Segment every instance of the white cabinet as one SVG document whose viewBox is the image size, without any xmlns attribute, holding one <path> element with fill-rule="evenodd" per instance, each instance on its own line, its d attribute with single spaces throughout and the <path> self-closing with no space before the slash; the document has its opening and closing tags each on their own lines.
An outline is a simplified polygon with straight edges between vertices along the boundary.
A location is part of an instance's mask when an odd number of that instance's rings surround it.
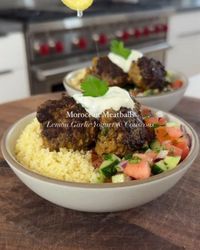
<svg viewBox="0 0 200 250">
<path fill-rule="evenodd" d="M 11 101 L 27 97 L 30 95 L 29 83 L 26 56 L 25 41 L 23 33 L 19 32 L 12 32 L 14 33 L 2 34 L 2 36 L 0 32 L 0 103 Z"/>
<path fill-rule="evenodd" d="M 200 73 L 200 15 L 200 11 L 195 11 L 193 12 L 189 12 L 179 13 L 172 16 L 170 21 L 169 28 L 169 35 L 168 39 L 172 47 L 168 52 L 166 60 L 167 68 L 177 70 L 184 73 L 186 76 L 190 77 Z"/>
<path fill-rule="evenodd" d="M 27 97 L 28 95 L 29 97 L 29 88 L 27 80 L 27 75 L 24 69 L 18 69 L 20 70 L 8 71 L 1 74 L 0 72 L 0 101 L 1 103 L 15 100 Z"/>
<path fill-rule="evenodd" d="M 198 75 L 196 75 L 190 78 L 189 81 L 189 86 L 185 94 L 185 96 L 196 98 L 200 98 L 200 74 Z"/>
</svg>

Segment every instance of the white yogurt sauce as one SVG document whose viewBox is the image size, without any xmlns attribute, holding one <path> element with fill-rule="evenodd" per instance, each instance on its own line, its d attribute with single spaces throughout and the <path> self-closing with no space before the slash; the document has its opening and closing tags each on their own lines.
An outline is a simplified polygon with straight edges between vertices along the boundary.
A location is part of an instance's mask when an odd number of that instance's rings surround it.
<svg viewBox="0 0 200 250">
<path fill-rule="evenodd" d="M 97 118 L 99 117 L 101 113 L 108 109 L 112 109 L 116 111 L 119 111 L 121 107 L 132 109 L 136 106 L 134 102 L 127 91 L 118 87 L 110 87 L 107 93 L 103 96 L 97 97 L 85 96 L 81 93 L 75 94 L 73 96 L 77 103 L 81 104 L 90 115 Z"/>
<path fill-rule="evenodd" d="M 108 54 L 108 58 L 115 64 L 119 67 L 127 74 L 130 69 L 131 65 L 133 61 L 136 61 L 144 55 L 140 52 L 136 50 L 132 50 L 132 51 L 129 57 L 127 58 L 129 59 L 126 59 L 113 53 L 112 52 Z"/>
</svg>

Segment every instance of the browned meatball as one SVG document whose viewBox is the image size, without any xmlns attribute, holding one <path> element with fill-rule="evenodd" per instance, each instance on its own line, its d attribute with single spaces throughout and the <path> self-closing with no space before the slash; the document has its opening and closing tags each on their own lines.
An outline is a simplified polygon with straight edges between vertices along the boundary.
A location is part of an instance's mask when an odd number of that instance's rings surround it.
<svg viewBox="0 0 200 250">
<path fill-rule="evenodd" d="M 108 110 L 103 113 L 100 118 L 101 131 L 100 131 L 95 149 L 98 155 L 109 153 L 113 153 L 121 157 L 125 156 L 126 154 L 133 153 L 133 151 L 141 149 L 141 148 L 145 143 L 150 141 L 154 136 L 152 132 L 146 128 L 143 120 L 140 113 L 136 110 L 127 109 L 122 107 L 119 111 L 115 111 L 111 109 Z"/>
<path fill-rule="evenodd" d="M 93 59 L 92 66 L 88 71 L 87 73 L 93 75 L 94 75 L 108 82 L 110 86 L 117 86 L 121 87 L 125 86 L 128 82 L 128 74 L 124 73 L 122 69 L 110 61 L 110 59 L 106 56 L 104 57 L 97 57 Z"/>
<path fill-rule="evenodd" d="M 60 148 L 64 148 L 76 150 L 86 150 L 90 149 L 94 147 L 97 139 L 99 129 L 97 125 L 99 121 L 89 115 L 89 114 L 81 105 L 77 104 L 73 98 L 64 96 L 59 100 L 50 100 L 41 105 L 38 109 L 37 114 L 37 119 L 41 124 L 42 134 L 44 146 L 48 148 L 52 151 L 54 150 L 59 151 Z"/>
<path fill-rule="evenodd" d="M 160 62 L 150 58 L 145 57 L 141 57 L 137 62 L 133 62 L 128 74 L 131 81 L 135 83 L 138 87 L 144 89 L 144 90 L 149 89 L 157 89 L 161 90 L 165 88 L 168 83 L 167 83 L 165 79 L 166 75 L 166 72 L 164 67 Z"/>
</svg>

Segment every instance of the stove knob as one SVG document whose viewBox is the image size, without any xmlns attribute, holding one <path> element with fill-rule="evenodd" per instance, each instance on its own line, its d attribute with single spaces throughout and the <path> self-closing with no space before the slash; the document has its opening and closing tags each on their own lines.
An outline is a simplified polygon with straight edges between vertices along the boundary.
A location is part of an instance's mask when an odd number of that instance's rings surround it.
<svg viewBox="0 0 200 250">
<path fill-rule="evenodd" d="M 55 44 L 55 49 L 57 53 L 62 53 L 64 50 L 64 46 L 63 42 L 59 41 L 58 40 Z"/>
<path fill-rule="evenodd" d="M 144 37 L 145 36 L 149 36 L 151 32 L 149 28 L 148 27 L 144 27 L 143 32 Z"/>
<path fill-rule="evenodd" d="M 40 48 L 39 53 L 41 56 L 45 56 L 49 55 L 50 51 L 50 48 L 48 44 L 44 44 L 40 45 Z"/>
<path fill-rule="evenodd" d="M 168 26 L 169 25 L 165 24 L 163 25 L 162 26 L 162 31 L 167 33 L 168 31 Z"/>
<path fill-rule="evenodd" d="M 84 49 L 83 50 L 87 48 L 88 44 L 87 40 L 84 38 L 80 38 L 78 39 L 77 39 L 73 42 L 76 47 L 80 49 Z"/>
<path fill-rule="evenodd" d="M 107 36 L 103 34 L 100 34 L 98 40 L 99 45 L 103 45 L 102 46 L 107 44 L 108 40 Z"/>
<path fill-rule="evenodd" d="M 138 29 L 135 29 L 134 32 L 134 37 L 136 38 L 140 38 L 142 36 L 142 32 Z"/>
<path fill-rule="evenodd" d="M 125 42 L 126 41 L 130 38 L 130 33 L 128 31 L 124 31 L 122 34 L 122 38 Z"/>
<path fill-rule="evenodd" d="M 162 28 L 161 25 L 155 25 L 154 29 L 154 33 L 158 33 L 157 34 L 162 32 Z"/>
<path fill-rule="evenodd" d="M 130 33 L 127 31 L 118 31 L 116 34 L 117 37 L 125 41 L 127 41 L 130 37 Z"/>
<path fill-rule="evenodd" d="M 94 42 L 98 43 L 98 44 L 103 46 L 107 44 L 108 40 L 107 36 L 103 34 L 98 35 L 100 34 L 94 34 L 93 37 Z"/>
</svg>

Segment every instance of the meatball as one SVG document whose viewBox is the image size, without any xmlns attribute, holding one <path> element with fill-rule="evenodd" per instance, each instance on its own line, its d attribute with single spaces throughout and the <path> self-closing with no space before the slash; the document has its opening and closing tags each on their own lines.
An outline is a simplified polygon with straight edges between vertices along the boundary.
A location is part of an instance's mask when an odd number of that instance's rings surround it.
<svg viewBox="0 0 200 250">
<path fill-rule="evenodd" d="M 93 75 L 94 75 L 108 82 L 110 86 L 117 86 L 121 87 L 125 86 L 128 82 L 128 74 L 124 73 L 122 69 L 115 64 L 111 62 L 109 58 L 106 56 L 104 57 L 97 57 L 93 59 L 92 67 L 90 69 L 89 68 L 87 73 Z"/>
<path fill-rule="evenodd" d="M 90 116 L 88 112 L 79 104 L 77 104 L 73 98 L 64 96 L 59 100 L 50 100 L 46 102 L 39 107 L 37 111 L 37 118 L 41 125 L 42 135 L 44 146 L 52 151 L 54 150 L 59 151 L 60 148 L 64 148 L 76 150 L 88 150 L 94 147 L 97 139 L 98 133 L 98 120 Z"/>
<path fill-rule="evenodd" d="M 131 81 L 132 81 L 140 88 L 145 89 L 143 90 L 150 89 L 156 89 L 163 90 L 167 85 L 168 84 L 165 78 L 166 76 L 166 72 L 164 67 L 160 62 L 150 58 L 145 57 L 141 57 L 137 62 L 133 62 L 128 74 Z"/>
<path fill-rule="evenodd" d="M 113 153 L 121 157 L 125 156 L 126 154 L 133 153 L 133 151 L 141 149 L 142 146 L 151 141 L 154 136 L 153 131 L 148 130 L 145 126 L 144 122 L 140 113 L 137 109 L 133 110 L 122 107 L 119 111 L 116 112 L 112 109 L 106 110 L 100 117 L 100 124 L 101 130 L 98 136 L 96 145 L 95 150 L 98 155 L 109 153 Z"/>
</svg>

